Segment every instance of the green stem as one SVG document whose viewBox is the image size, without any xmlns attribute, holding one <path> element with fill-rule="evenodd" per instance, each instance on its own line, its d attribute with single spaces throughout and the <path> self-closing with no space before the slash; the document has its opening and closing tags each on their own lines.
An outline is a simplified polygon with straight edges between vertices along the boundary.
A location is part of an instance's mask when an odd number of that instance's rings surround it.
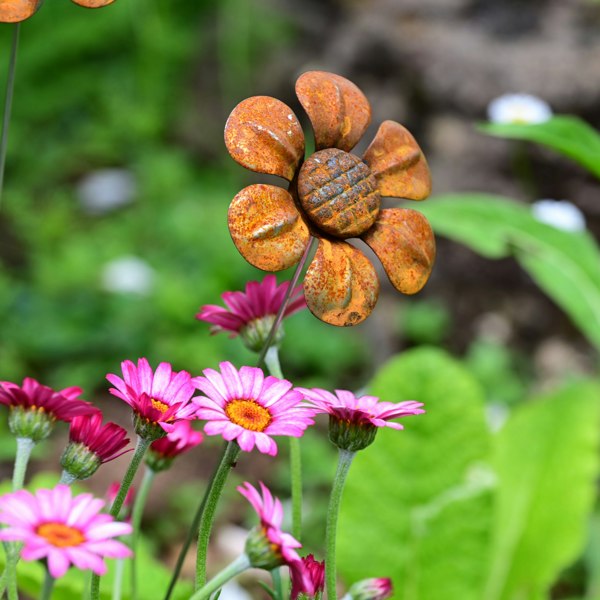
<svg viewBox="0 0 600 600">
<path fill-rule="evenodd" d="M 0 204 L 2 199 L 3 186 L 8 140 L 8 135 L 15 81 L 16 63 L 20 31 L 20 23 L 15 23 L 13 31 L 13 37 L 9 62 L 5 101 L 2 125 L 2 132 L 0 138 Z"/>
<path fill-rule="evenodd" d="M 222 587 L 227 582 L 250 567 L 250 563 L 248 557 L 244 554 L 242 554 L 220 572 L 209 582 L 198 590 L 191 596 L 190 600 L 204 600 L 210 598 L 211 595 Z"/>
<path fill-rule="evenodd" d="M 302 467 L 300 446 L 300 442 L 299 438 L 289 436 L 289 449 L 291 484 L 292 510 L 292 535 L 299 541 L 301 540 L 302 524 Z M 266 352 L 264 360 L 266 366 L 270 374 L 281 379 L 284 378 L 280 364 L 278 350 L 277 346 L 271 346 Z"/>
<path fill-rule="evenodd" d="M 51 596 L 55 580 L 51 575 L 48 570 L 46 570 L 45 579 L 44 579 L 42 591 L 41 590 L 40 600 L 49 600 Z"/>
<path fill-rule="evenodd" d="M 272 576 L 273 586 L 275 597 L 278 600 L 285 600 L 283 589 L 283 584 L 281 572 L 281 568 L 276 568 L 270 571 Z"/>
<path fill-rule="evenodd" d="M 199 525 L 196 570 L 196 589 L 202 588 L 206 583 L 206 564 L 209 540 L 216 510 L 217 504 L 220 498 L 226 479 L 240 452 L 240 448 L 236 441 L 229 441 L 225 449 L 221 460 L 206 491 L 206 501 L 200 517 Z"/>
<path fill-rule="evenodd" d="M 133 531 L 131 539 L 131 548 L 133 552 L 131 563 L 131 596 L 132 600 L 137 600 L 137 548 L 141 525 L 141 521 L 148 496 L 150 490 L 156 474 L 152 469 L 146 466 L 143 478 L 136 495 L 132 511 L 132 525 Z"/>
<path fill-rule="evenodd" d="M 136 473 L 149 446 L 152 440 L 138 437 L 135 450 L 128 468 L 121 483 L 119 491 L 110 509 L 109 514 L 115 518 L 117 518 L 127 494 L 130 488 Z M 90 591 L 90 600 L 99 600 L 100 594 L 100 577 L 94 573 L 91 578 Z"/>
<path fill-rule="evenodd" d="M 336 545 L 337 523 L 342 494 L 346 478 L 355 453 L 347 450 L 340 449 L 338 464 L 331 492 L 328 509 L 326 525 L 326 546 L 325 575 L 327 595 L 328 600 L 337 600 L 336 581 Z"/>
<path fill-rule="evenodd" d="M 12 491 L 14 492 L 23 488 L 27 466 L 33 449 L 35 445 L 34 441 L 28 438 L 17 437 L 17 447 L 12 480 Z"/>
<path fill-rule="evenodd" d="M 124 575 L 125 563 L 125 559 L 118 559 L 115 564 L 115 568 L 114 575 L 112 596 L 111 600 L 121 600 L 122 596 L 122 590 Z"/>
<path fill-rule="evenodd" d="M 70 486 L 73 482 L 77 480 L 77 477 L 67 472 L 68 471 L 63 470 L 61 474 L 61 478 L 60 479 L 59 484 L 69 485 Z"/>
</svg>

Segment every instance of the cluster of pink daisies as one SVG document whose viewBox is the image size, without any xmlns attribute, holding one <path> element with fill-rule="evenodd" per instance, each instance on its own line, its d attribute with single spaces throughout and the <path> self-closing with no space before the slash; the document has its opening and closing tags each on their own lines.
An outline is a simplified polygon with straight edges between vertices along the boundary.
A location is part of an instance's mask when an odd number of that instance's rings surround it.
<svg viewBox="0 0 600 600">
<path fill-rule="evenodd" d="M 109 374 L 110 393 L 126 402 L 132 409 L 136 434 L 152 442 L 146 463 L 157 471 L 168 467 L 176 456 L 193 448 L 202 441 L 202 434 L 190 425 L 195 420 L 204 421 L 204 434 L 236 442 L 242 451 L 249 452 L 256 447 L 259 452 L 275 456 L 278 450 L 274 436 L 301 437 L 319 413 L 328 414 L 331 421 L 344 428 L 345 435 L 330 438 L 339 445 L 355 443 L 345 449 L 356 450 L 365 446 L 365 431 L 370 444 L 378 427 L 401 429 L 402 425 L 389 420 L 424 412 L 419 402 L 381 402 L 374 396 L 357 397 L 351 391 L 296 388 L 287 380 L 264 374 L 260 368 L 243 366 L 239 369 L 229 362 L 221 362 L 218 369 L 204 369 L 202 376 L 194 377 L 185 371 L 174 371 L 170 364 L 162 361 L 155 370 L 144 357 L 135 363 L 127 359 L 121 365 L 122 375 Z M 104 557 L 128 557 L 130 550 L 116 538 L 131 533 L 131 526 L 101 512 L 104 502 L 85 494 L 73 497 L 67 483 L 92 476 L 99 466 L 129 450 L 126 430 L 114 423 L 104 423 L 99 409 L 79 398 L 81 389 L 71 388 L 57 392 L 27 377 L 21 386 L 8 382 L 0 382 L 0 402 L 9 408 L 9 425 L 16 438 L 38 442 L 48 435 L 57 420 L 70 422 L 70 440 L 61 460 L 63 471 L 62 484 L 51 490 L 39 490 L 34 494 L 21 489 L 0 498 L 0 539 L 24 544 L 20 555 L 23 560 L 46 559 L 50 575 L 61 578 L 70 565 L 102 575 L 105 571 Z M 313 596 L 323 588 L 323 565 L 310 556 L 301 559 L 296 551 L 300 543 L 281 529 L 283 514 L 281 504 L 261 482 L 261 493 L 248 482 L 239 488 L 260 517 L 259 531 L 283 563 L 290 567 L 294 597 L 301 593 Z M 198 318 L 212 323 L 215 329 L 242 335 L 264 318 L 273 319 L 287 289 L 287 283 L 277 287 L 274 276 L 267 276 L 263 283 L 249 283 L 245 292 L 232 292 L 223 296 L 228 309 L 212 306 L 203 308 Z M 295 292 L 288 313 L 301 309 L 303 300 Z M 356 447 L 356 435 L 348 441 L 348 431 L 357 433 L 360 444 Z"/>
</svg>

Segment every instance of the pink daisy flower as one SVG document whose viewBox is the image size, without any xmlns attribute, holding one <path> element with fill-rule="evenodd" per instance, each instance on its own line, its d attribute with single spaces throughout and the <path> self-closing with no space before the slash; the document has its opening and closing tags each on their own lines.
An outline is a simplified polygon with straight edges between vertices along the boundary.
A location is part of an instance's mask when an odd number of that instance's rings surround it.
<svg viewBox="0 0 600 600">
<path fill-rule="evenodd" d="M 238 335 L 243 328 L 253 321 L 268 316 L 275 316 L 280 308 L 289 286 L 289 281 L 277 286 L 276 277 L 270 273 L 260 282 L 254 281 L 246 283 L 245 292 L 237 291 L 229 291 L 222 294 L 222 298 L 227 308 L 216 305 L 206 305 L 201 308 L 196 318 L 212 324 L 211 333 L 217 333 L 223 331 L 231 332 L 231 337 Z M 283 315 L 288 316 L 306 307 L 306 302 L 302 293 L 302 286 L 298 286 L 292 292 L 289 303 Z"/>
<path fill-rule="evenodd" d="M 318 562 L 314 557 L 312 553 L 301 559 L 305 577 L 299 576 L 297 571 L 292 572 L 291 582 L 292 584 L 291 599 L 296 600 L 301 593 L 305 596 L 313 598 L 321 595 L 324 589 L 325 569 L 325 565 L 324 561 Z M 310 587 L 305 589 L 306 577 L 310 582 Z"/>
<path fill-rule="evenodd" d="M 386 600 L 393 596 L 393 588 L 391 579 L 387 578 L 373 578 L 363 580 L 353 584 L 346 595 L 342 600 Z"/>
<path fill-rule="evenodd" d="M 74 417 L 70 425 L 69 442 L 61 458 L 61 465 L 66 473 L 72 478 L 81 480 L 89 477 L 94 474 L 101 464 L 108 462 L 120 456 L 128 450 L 123 450 L 129 443 L 126 430 L 114 423 L 110 422 L 102 425 L 102 414 L 98 412 L 92 415 Z"/>
<path fill-rule="evenodd" d="M 327 390 L 317 389 L 296 388 L 315 408 L 317 413 L 327 413 L 338 419 L 359 424 L 370 424 L 376 427 L 388 427 L 400 430 L 404 428 L 401 424 L 388 421 L 396 418 L 425 413 L 422 403 L 414 401 L 406 401 L 398 403 L 382 402 L 377 397 L 367 396 L 356 397 L 352 392 L 344 390 L 335 390 L 335 395 Z"/>
<path fill-rule="evenodd" d="M 260 530 L 257 537 L 251 534 L 246 545 L 246 552 L 252 566 L 270 569 L 280 565 L 285 565 L 289 567 L 292 579 L 298 582 L 306 591 L 313 592 L 312 582 L 304 568 L 303 563 L 296 551 L 301 545 L 293 536 L 282 531 L 283 511 L 280 500 L 273 497 L 269 489 L 260 481 L 262 495 L 250 483 L 246 482 L 237 489 L 250 503 L 260 518 Z"/>
<path fill-rule="evenodd" d="M 212 369 L 203 370 L 204 377 L 194 377 L 193 384 L 207 396 L 193 398 L 197 408 L 197 417 L 208 421 L 203 429 L 207 435 L 222 435 L 225 440 L 236 440 L 242 450 L 250 452 L 256 445 L 259 451 L 273 456 L 277 454 L 277 446 L 271 436 L 276 435 L 300 437 L 308 426 L 313 424 L 313 410 L 301 405 L 302 395 L 292 388 L 292 384 L 288 381 L 269 376 L 265 378 L 262 369 L 244 366 L 239 371 L 229 362 L 221 362 L 220 373 Z"/>
<path fill-rule="evenodd" d="M 97 412 L 97 408 L 87 402 L 77 399 L 82 392 L 80 387 L 70 387 L 57 392 L 47 386 L 41 384 L 33 378 L 24 378 L 22 386 L 5 381 L 0 382 L 0 403 L 12 408 L 20 408 L 27 411 L 41 411 L 47 413 L 54 419 L 69 422 L 75 417 L 81 415 L 87 415 Z"/>
<path fill-rule="evenodd" d="M 364 449 L 374 441 L 378 427 L 388 427 L 400 430 L 404 426 L 389 420 L 401 417 L 421 414 L 425 412 L 422 408 L 423 404 L 415 401 L 406 401 L 398 403 L 386 402 L 380 402 L 378 397 L 370 396 L 356 397 L 352 392 L 344 390 L 336 390 L 335 394 L 323 389 L 316 389 L 297 388 L 314 408 L 317 413 L 329 413 L 329 440 L 341 449 L 353 452 Z"/>
<path fill-rule="evenodd" d="M 185 371 L 173 372 L 170 363 L 161 362 L 154 373 L 146 358 L 139 358 L 137 366 L 131 361 L 127 360 L 121 363 L 123 378 L 110 374 L 106 375 L 107 380 L 115 386 L 108 391 L 129 404 L 138 418 L 136 430 L 143 438 L 147 432 L 141 429 L 137 425 L 157 425 L 168 433 L 173 430 L 175 421 L 193 419 L 196 408 L 191 402 L 191 398 L 195 391 L 190 374 Z"/>
<path fill-rule="evenodd" d="M 132 529 L 129 524 L 117 522 L 109 515 L 99 513 L 105 502 L 93 498 L 91 494 L 81 494 L 73 498 L 70 487 L 58 484 L 54 489 L 39 489 L 35 494 L 22 490 L 0 497 L 0 522 L 8 527 L 0 529 L 0 540 L 24 543 L 21 553 L 22 559 L 28 561 L 46 559 L 50 573 L 55 579 L 63 576 L 71 565 L 83 570 L 91 570 L 100 576 L 107 570 L 104 558 L 123 558 L 131 556 L 131 551 L 122 543 L 111 538 L 131 533 Z"/>
</svg>

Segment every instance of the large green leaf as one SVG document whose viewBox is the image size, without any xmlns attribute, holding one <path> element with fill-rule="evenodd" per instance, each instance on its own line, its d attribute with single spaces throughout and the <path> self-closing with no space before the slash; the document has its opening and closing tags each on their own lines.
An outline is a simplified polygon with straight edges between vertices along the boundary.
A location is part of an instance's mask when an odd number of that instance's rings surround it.
<svg viewBox="0 0 600 600">
<path fill-rule="evenodd" d="M 543 598 L 559 572 L 579 555 L 585 541 L 586 527 L 597 493 L 595 485 L 600 465 L 598 456 L 600 437 L 600 387 L 597 383 L 581 382 L 520 407 L 501 431 L 495 444 L 494 464 L 498 479 L 495 511 L 493 548 L 489 579 L 483 597 L 487 600 L 525 600 Z"/>
<path fill-rule="evenodd" d="M 568 315 L 593 344 L 600 349 L 600 252 L 592 236 L 585 232 L 574 233 L 560 230 L 535 220 L 527 206 L 506 198 L 482 194 L 455 194 L 431 199 L 420 208 L 430 221 L 436 233 L 448 237 L 464 244 L 486 257 L 497 258 L 514 255 L 537 283 Z"/>
<path fill-rule="evenodd" d="M 574 116 L 563 115 L 554 117 L 546 122 L 538 124 L 482 124 L 478 127 L 483 132 L 500 137 L 525 140 L 538 143 L 548 147 L 576 161 L 598 177 L 600 177 L 600 136 L 597 131 L 590 126 L 584 121 Z"/>
<path fill-rule="evenodd" d="M 375 377 L 368 391 L 387 401 L 414 399 L 424 402 L 428 411 L 425 415 L 403 419 L 405 431 L 381 429 L 373 445 L 358 453 L 351 468 L 343 499 L 339 528 L 339 568 L 347 584 L 368 577 L 392 577 L 396 590 L 394 598 L 428 600 L 481 600 L 491 523 L 490 472 L 485 463 L 488 455 L 489 435 L 484 419 L 482 391 L 461 365 L 440 350 L 424 348 L 408 352 L 389 361 Z"/>
</svg>

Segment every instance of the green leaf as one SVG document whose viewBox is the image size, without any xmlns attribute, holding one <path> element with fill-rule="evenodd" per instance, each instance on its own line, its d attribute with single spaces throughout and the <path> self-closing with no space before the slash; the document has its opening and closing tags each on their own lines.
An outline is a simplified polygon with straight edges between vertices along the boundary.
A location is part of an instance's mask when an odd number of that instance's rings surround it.
<svg viewBox="0 0 600 600">
<path fill-rule="evenodd" d="M 600 387 L 597 383 L 581 382 L 520 407 L 500 432 L 495 446 L 494 463 L 499 482 L 496 500 L 493 547 L 489 578 L 483 597 L 487 600 L 512 600 L 544 597 L 560 571 L 579 555 L 583 547 L 588 519 L 597 493 L 595 487 L 600 465 L 598 457 L 600 437 Z"/>
<path fill-rule="evenodd" d="M 483 132 L 499 137 L 524 140 L 542 144 L 574 160 L 595 175 L 600 178 L 600 136 L 596 130 L 578 117 L 566 115 L 561 115 L 539 124 L 481 124 L 477 127 Z"/>
<path fill-rule="evenodd" d="M 588 339 L 600 350 L 600 251 L 592 236 L 585 232 L 574 233 L 560 230 L 535 220 L 527 206 L 506 198 L 483 194 L 458 194 L 435 197 L 420 208 L 430 221 L 436 233 L 462 243 L 488 258 L 500 258 L 513 255 L 528 272 L 545 293 L 565 311 Z"/>
<path fill-rule="evenodd" d="M 343 498 L 338 533 L 338 566 L 347 584 L 369 577 L 392 577 L 395 588 L 395 599 L 481 600 L 491 520 L 490 488 L 492 477 L 484 462 L 488 458 L 489 435 L 484 419 L 482 390 L 459 363 L 440 350 L 421 347 L 389 361 L 374 378 L 368 391 L 387 401 L 414 399 L 425 402 L 427 414 L 404 419 L 405 431 L 380 429 L 373 445 L 358 453 L 351 468 Z"/>
</svg>

